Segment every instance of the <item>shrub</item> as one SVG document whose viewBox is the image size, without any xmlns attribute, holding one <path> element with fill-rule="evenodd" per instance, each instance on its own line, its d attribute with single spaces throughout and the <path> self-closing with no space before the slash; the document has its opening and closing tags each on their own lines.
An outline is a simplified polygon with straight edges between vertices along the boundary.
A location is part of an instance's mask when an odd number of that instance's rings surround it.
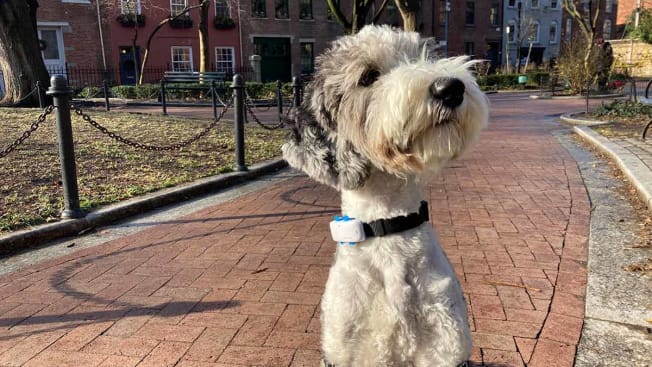
<svg viewBox="0 0 652 367">
<path fill-rule="evenodd" d="M 129 85 L 123 85 L 115 86 L 111 88 L 111 94 L 117 98 L 132 99 L 140 99 L 157 98 L 160 93 L 160 86 L 156 84 L 146 84 L 141 86 Z"/>
<path fill-rule="evenodd" d="M 599 116 L 609 116 L 632 117 L 640 115 L 646 115 L 652 117 L 652 106 L 637 102 L 615 100 L 609 104 L 602 104 L 596 108 L 595 113 Z"/>
<path fill-rule="evenodd" d="M 598 58 L 593 55 L 590 58 L 589 70 L 585 70 L 584 63 L 584 58 L 586 51 L 586 42 L 583 37 L 573 37 L 572 42 L 566 42 L 562 45 L 562 49 L 556 65 L 556 70 L 559 74 L 566 82 L 571 93 L 576 94 L 586 89 L 587 82 L 594 79 L 597 74 L 597 62 Z M 600 52 L 600 47 L 594 47 L 593 52 Z"/>
<path fill-rule="evenodd" d="M 87 98 L 104 97 L 104 95 L 103 91 L 101 87 L 88 87 L 88 86 L 83 88 L 78 92 L 76 93 L 76 97 L 79 98 Z"/>
</svg>

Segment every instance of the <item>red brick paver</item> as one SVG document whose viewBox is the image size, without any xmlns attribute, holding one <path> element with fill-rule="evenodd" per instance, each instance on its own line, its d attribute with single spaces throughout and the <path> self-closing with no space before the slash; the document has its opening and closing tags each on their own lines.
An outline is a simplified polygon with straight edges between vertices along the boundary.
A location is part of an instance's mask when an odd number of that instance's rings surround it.
<svg viewBox="0 0 652 367">
<path fill-rule="evenodd" d="M 337 193 L 302 177 L 290 180 L 117 240 L 30 267 L 0 277 L 0 366 L 213 366 L 316 366 L 319 358 L 319 303 L 334 249 L 326 224 L 339 209 Z M 430 203 L 432 222 L 440 234 L 441 242 L 459 276 L 467 298 L 474 339 L 473 363 L 491 366 L 571 366 L 582 327 L 590 205 L 575 162 L 550 132 L 560 126 L 544 120 L 542 115 L 570 109 L 571 101 L 564 106 L 552 101 L 501 101 L 500 97 L 494 100 L 492 123 L 473 152 L 424 185 Z"/>
</svg>

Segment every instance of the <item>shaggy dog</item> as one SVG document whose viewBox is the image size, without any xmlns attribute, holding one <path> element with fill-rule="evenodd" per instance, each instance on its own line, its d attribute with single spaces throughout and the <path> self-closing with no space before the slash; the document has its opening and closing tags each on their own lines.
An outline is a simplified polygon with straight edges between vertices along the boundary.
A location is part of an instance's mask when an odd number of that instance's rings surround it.
<svg viewBox="0 0 652 367">
<path fill-rule="evenodd" d="M 470 70 L 473 64 L 464 57 L 430 59 L 427 40 L 421 39 L 417 33 L 397 31 L 385 26 L 366 26 L 358 34 L 339 38 L 317 60 L 317 72 L 305 95 L 304 101 L 293 117 L 293 131 L 288 142 L 283 146 L 283 155 L 290 165 L 303 171 L 316 180 L 341 191 L 342 214 L 368 224 L 382 220 L 395 223 L 407 222 L 407 228 L 385 234 L 372 234 L 360 242 L 338 246 L 321 303 L 321 314 L 323 365 L 340 367 L 427 366 L 457 366 L 467 361 L 472 347 L 465 300 L 453 269 L 441 248 L 432 227 L 428 223 L 427 205 L 423 200 L 418 178 L 425 173 L 438 171 L 451 159 L 458 157 L 477 136 L 488 120 L 487 98 L 479 89 Z"/>
</svg>

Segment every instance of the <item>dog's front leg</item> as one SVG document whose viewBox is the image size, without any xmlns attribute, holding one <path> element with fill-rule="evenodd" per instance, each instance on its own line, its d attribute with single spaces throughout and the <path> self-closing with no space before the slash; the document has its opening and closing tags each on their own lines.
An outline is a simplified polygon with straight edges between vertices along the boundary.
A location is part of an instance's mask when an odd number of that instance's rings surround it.
<svg viewBox="0 0 652 367">
<path fill-rule="evenodd" d="M 368 309 L 370 301 L 370 288 L 372 281 L 368 274 L 357 271 L 357 266 L 344 259 L 340 259 L 331 267 L 321 304 L 322 350 L 327 361 L 339 367 L 353 367 L 357 359 L 356 354 L 362 346 L 355 341 L 360 330 L 364 328 L 365 313 Z"/>
</svg>

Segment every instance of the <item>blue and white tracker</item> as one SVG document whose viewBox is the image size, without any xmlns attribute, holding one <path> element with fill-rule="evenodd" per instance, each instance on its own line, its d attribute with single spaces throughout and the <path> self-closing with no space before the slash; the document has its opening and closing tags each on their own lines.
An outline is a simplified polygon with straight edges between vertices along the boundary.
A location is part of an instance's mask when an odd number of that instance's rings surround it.
<svg viewBox="0 0 652 367">
<path fill-rule="evenodd" d="M 362 221 L 346 216 L 335 216 L 334 221 L 330 222 L 331 235 L 333 240 L 341 244 L 347 243 L 353 245 L 366 239 Z"/>
</svg>

